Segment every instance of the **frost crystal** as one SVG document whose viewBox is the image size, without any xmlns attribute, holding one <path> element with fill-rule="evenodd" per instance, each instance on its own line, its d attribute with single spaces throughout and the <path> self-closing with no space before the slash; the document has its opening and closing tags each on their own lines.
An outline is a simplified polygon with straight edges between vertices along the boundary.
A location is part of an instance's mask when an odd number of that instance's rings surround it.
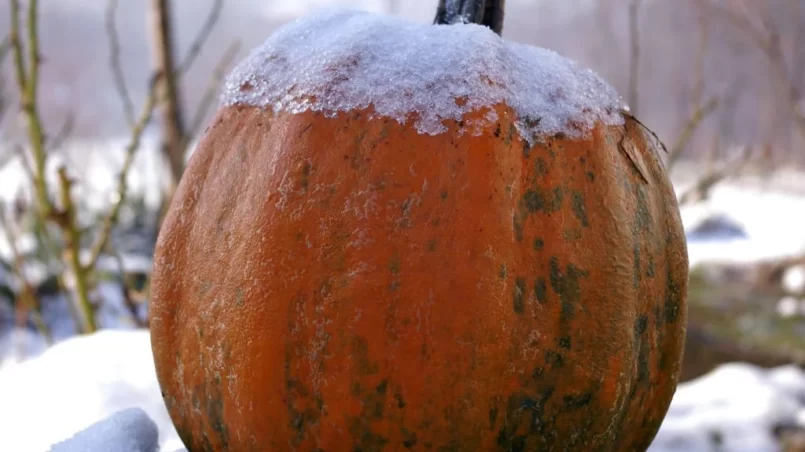
<svg viewBox="0 0 805 452">
<path fill-rule="evenodd" d="M 372 107 L 377 115 L 391 117 L 401 123 L 414 119 L 416 129 L 422 134 L 438 134 L 446 131 L 444 120 L 459 120 L 468 112 L 491 108 L 500 103 L 509 105 L 517 115 L 517 129 L 530 143 L 542 136 L 560 134 L 578 138 L 593 127 L 596 120 L 608 125 L 623 124 L 622 103 L 616 91 L 592 71 L 550 50 L 506 41 L 487 28 L 476 24 L 438 25 L 413 23 L 399 18 L 351 10 L 328 9 L 286 25 L 278 30 L 234 69 L 227 79 L 222 98 L 223 105 L 248 105 L 295 113 L 313 110 L 332 116 L 340 112 Z M 487 115 L 485 120 L 496 121 L 495 115 Z"/>
</svg>

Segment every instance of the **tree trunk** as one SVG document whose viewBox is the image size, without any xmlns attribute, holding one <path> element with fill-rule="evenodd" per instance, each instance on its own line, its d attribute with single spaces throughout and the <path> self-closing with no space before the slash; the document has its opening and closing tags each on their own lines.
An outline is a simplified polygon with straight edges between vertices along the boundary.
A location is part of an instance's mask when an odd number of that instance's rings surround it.
<svg viewBox="0 0 805 452">
<path fill-rule="evenodd" d="M 172 29 L 172 20 L 169 0 L 151 0 L 150 13 L 150 33 L 153 63 L 155 71 L 158 76 L 157 94 L 162 99 L 159 103 L 159 119 L 161 123 L 161 137 L 160 148 L 163 156 L 168 164 L 170 172 L 169 185 L 163 201 L 163 211 L 167 208 L 184 170 L 185 154 L 185 138 L 186 134 L 176 77 L 176 67 L 174 55 Z"/>
</svg>

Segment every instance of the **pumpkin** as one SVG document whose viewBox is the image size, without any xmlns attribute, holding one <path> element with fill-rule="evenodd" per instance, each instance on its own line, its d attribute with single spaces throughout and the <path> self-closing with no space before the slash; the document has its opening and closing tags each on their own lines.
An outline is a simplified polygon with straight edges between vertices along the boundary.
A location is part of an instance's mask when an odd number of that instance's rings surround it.
<svg viewBox="0 0 805 452">
<path fill-rule="evenodd" d="M 222 104 L 193 154 L 159 234 L 153 274 L 150 328 L 157 375 L 171 418 L 189 451 L 560 450 L 634 451 L 647 449 L 663 420 L 676 387 L 684 343 L 688 260 L 677 202 L 653 135 L 625 110 L 615 91 L 595 74 L 550 51 L 508 42 L 482 24 L 500 24 L 499 9 L 463 10 L 483 2 L 443 3 L 437 24 L 418 24 L 364 12 L 327 10 L 282 27 L 232 71 L 225 85 Z"/>
</svg>

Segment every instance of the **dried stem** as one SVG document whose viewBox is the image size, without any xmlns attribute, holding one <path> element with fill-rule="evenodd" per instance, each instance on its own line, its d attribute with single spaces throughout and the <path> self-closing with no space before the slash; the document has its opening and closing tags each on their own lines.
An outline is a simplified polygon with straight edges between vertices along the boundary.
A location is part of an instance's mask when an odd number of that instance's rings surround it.
<svg viewBox="0 0 805 452">
<path fill-rule="evenodd" d="M 125 279 L 125 268 L 123 260 L 119 253 L 110 247 L 109 251 L 114 258 L 118 267 L 121 287 L 121 293 L 125 305 L 136 326 L 141 328 L 149 326 L 147 320 L 143 320 L 138 313 L 136 304 L 132 298 L 130 290 Z"/>
<path fill-rule="evenodd" d="M 25 269 L 24 260 L 17 246 L 17 238 L 14 233 L 12 227 L 5 214 L 5 206 L 0 202 L 0 225 L 5 232 L 6 240 L 8 241 L 12 256 L 12 266 L 21 284 L 20 305 L 18 308 L 18 319 L 26 319 L 29 313 L 32 315 L 35 326 L 45 340 L 47 344 L 52 344 L 52 334 L 42 318 L 40 303 L 36 296 L 36 292 L 33 286 L 28 279 L 25 273 Z"/>
<path fill-rule="evenodd" d="M 86 268 L 80 262 L 80 234 L 76 226 L 76 212 L 71 193 L 72 182 L 67 175 L 65 167 L 60 167 L 58 173 L 62 214 L 62 231 L 65 244 L 65 260 L 68 264 L 73 274 L 75 287 L 74 292 L 78 308 L 82 314 L 84 323 L 83 332 L 92 333 L 97 330 L 93 307 L 89 299 L 89 280 Z"/>
<path fill-rule="evenodd" d="M 38 0 L 30 0 L 28 7 L 28 13 L 26 21 L 28 45 L 27 60 L 29 66 L 25 65 L 26 57 L 20 37 L 19 20 L 19 0 L 10 0 L 11 10 L 11 30 L 10 34 L 15 70 L 21 92 L 21 99 L 22 109 L 28 125 L 27 129 L 34 163 L 34 184 L 38 210 L 43 217 L 49 216 L 53 210 L 51 201 L 48 195 L 45 172 L 46 164 L 46 154 L 44 146 L 44 132 L 36 103 L 37 99 L 39 66 L 38 21 Z"/>
</svg>

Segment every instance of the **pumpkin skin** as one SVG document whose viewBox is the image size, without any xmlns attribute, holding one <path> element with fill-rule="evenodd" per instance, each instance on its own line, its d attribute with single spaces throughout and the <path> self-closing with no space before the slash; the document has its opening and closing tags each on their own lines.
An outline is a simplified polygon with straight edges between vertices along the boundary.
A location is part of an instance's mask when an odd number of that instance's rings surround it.
<svg viewBox="0 0 805 452">
<path fill-rule="evenodd" d="M 676 198 L 658 156 L 657 147 L 641 125 L 627 115 L 623 126 L 596 126 L 585 138 L 547 137 L 532 147 L 517 134 L 513 110 L 497 105 L 498 121 L 485 125 L 480 134 L 460 133 L 464 123 L 485 116 L 481 111 L 467 115 L 462 122 L 447 121 L 447 134 L 419 134 L 412 125 L 372 116 L 368 110 L 343 112 L 333 119 L 312 111 L 294 114 L 244 106 L 222 107 L 195 150 L 158 237 L 153 277 L 150 327 L 157 374 L 169 413 L 189 451 L 371 450 L 645 450 L 655 437 L 675 391 L 684 347 L 688 259 Z"/>
</svg>

